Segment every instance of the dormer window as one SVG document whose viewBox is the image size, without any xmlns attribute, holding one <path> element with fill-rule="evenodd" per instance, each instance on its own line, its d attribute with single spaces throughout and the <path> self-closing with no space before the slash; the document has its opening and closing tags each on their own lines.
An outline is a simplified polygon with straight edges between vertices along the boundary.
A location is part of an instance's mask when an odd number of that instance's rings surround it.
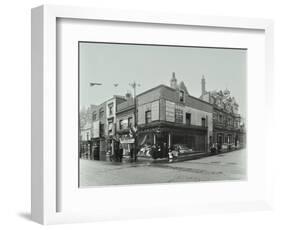
<svg viewBox="0 0 281 230">
<path fill-rule="evenodd" d="M 184 102 L 184 90 L 183 92 L 181 89 L 180 94 L 179 96 L 181 97 L 179 97 L 180 101 L 180 102 Z"/>
</svg>

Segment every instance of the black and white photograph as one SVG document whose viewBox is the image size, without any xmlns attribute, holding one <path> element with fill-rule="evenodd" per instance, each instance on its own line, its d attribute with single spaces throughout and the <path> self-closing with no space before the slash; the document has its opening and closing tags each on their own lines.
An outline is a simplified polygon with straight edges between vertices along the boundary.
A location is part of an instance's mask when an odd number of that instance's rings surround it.
<svg viewBox="0 0 281 230">
<path fill-rule="evenodd" d="M 79 187 L 172 183 L 215 181 L 241 181 L 247 179 L 247 151 L 246 147 L 247 121 L 247 49 L 149 44 L 130 44 L 81 41 L 78 43 L 79 119 Z"/>
</svg>

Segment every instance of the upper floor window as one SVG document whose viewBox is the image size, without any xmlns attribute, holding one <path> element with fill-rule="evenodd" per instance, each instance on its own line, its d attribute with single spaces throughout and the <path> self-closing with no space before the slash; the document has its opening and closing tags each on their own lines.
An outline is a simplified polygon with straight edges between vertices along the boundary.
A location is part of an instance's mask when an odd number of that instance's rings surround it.
<svg viewBox="0 0 281 230">
<path fill-rule="evenodd" d="M 202 127 L 206 127 L 206 118 L 202 118 L 201 121 Z"/>
<path fill-rule="evenodd" d="M 232 126 L 232 119 L 230 118 L 228 118 L 228 125 L 231 126 Z"/>
<path fill-rule="evenodd" d="M 94 122 L 97 118 L 97 115 L 95 111 L 93 114 L 92 120 L 93 119 Z"/>
<path fill-rule="evenodd" d="M 123 120 L 119 120 L 119 129 L 122 130 L 123 128 Z"/>
<path fill-rule="evenodd" d="M 180 93 L 180 98 L 179 96 L 180 102 L 184 102 L 184 91 L 181 90 Z"/>
<path fill-rule="evenodd" d="M 109 134 L 112 134 L 113 130 L 113 124 L 114 126 L 113 119 L 109 119 L 108 122 L 108 130 Z"/>
<path fill-rule="evenodd" d="M 191 124 L 191 114 L 190 113 L 186 113 L 186 124 L 189 125 Z"/>
<path fill-rule="evenodd" d="M 150 111 L 146 111 L 145 114 L 145 120 L 146 124 L 151 122 L 151 111 L 149 110 Z"/>
<path fill-rule="evenodd" d="M 112 128 L 111 124 L 112 125 L 113 124 L 113 120 L 112 119 L 108 119 L 108 124 L 109 128 Z"/>
<path fill-rule="evenodd" d="M 104 116 L 104 109 L 102 107 L 99 112 L 99 118 L 103 118 Z"/>
<path fill-rule="evenodd" d="M 105 130 L 104 124 L 100 124 L 100 136 L 104 136 Z"/>
<path fill-rule="evenodd" d="M 223 115 L 221 114 L 219 114 L 219 122 L 223 122 Z"/>
<path fill-rule="evenodd" d="M 113 115 L 113 103 L 111 103 L 108 105 L 109 113 L 110 116 Z"/>
<path fill-rule="evenodd" d="M 132 127 L 133 123 L 133 119 L 134 118 L 130 117 L 128 119 L 128 127 Z"/>
</svg>

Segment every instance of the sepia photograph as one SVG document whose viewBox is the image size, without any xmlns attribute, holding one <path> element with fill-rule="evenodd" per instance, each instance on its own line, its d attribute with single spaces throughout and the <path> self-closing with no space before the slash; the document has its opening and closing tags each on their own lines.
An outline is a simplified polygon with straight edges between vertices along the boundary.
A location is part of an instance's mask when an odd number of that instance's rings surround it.
<svg viewBox="0 0 281 230">
<path fill-rule="evenodd" d="M 247 107 L 247 49 L 215 47 L 204 47 L 169 45 L 112 43 L 81 41 L 78 43 L 79 119 L 79 187 L 172 183 L 215 181 L 239 181 L 247 179 L 247 151 L 246 147 Z"/>
</svg>

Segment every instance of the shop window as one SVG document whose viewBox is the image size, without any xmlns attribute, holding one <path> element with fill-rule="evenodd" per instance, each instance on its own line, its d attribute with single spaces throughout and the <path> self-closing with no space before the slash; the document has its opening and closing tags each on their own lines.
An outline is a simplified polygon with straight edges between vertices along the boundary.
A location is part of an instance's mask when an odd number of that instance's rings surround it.
<svg viewBox="0 0 281 230">
<path fill-rule="evenodd" d="M 217 134 L 217 143 L 221 145 L 223 141 L 223 138 L 221 134 Z"/>
<path fill-rule="evenodd" d="M 228 136 L 225 136 L 225 143 L 228 143 Z"/>
<path fill-rule="evenodd" d="M 230 135 L 228 135 L 228 143 L 232 143 L 232 136 Z"/>
<path fill-rule="evenodd" d="M 146 111 L 145 114 L 145 120 L 146 124 L 150 123 L 151 121 L 151 111 L 149 110 L 150 111 Z"/>
</svg>

